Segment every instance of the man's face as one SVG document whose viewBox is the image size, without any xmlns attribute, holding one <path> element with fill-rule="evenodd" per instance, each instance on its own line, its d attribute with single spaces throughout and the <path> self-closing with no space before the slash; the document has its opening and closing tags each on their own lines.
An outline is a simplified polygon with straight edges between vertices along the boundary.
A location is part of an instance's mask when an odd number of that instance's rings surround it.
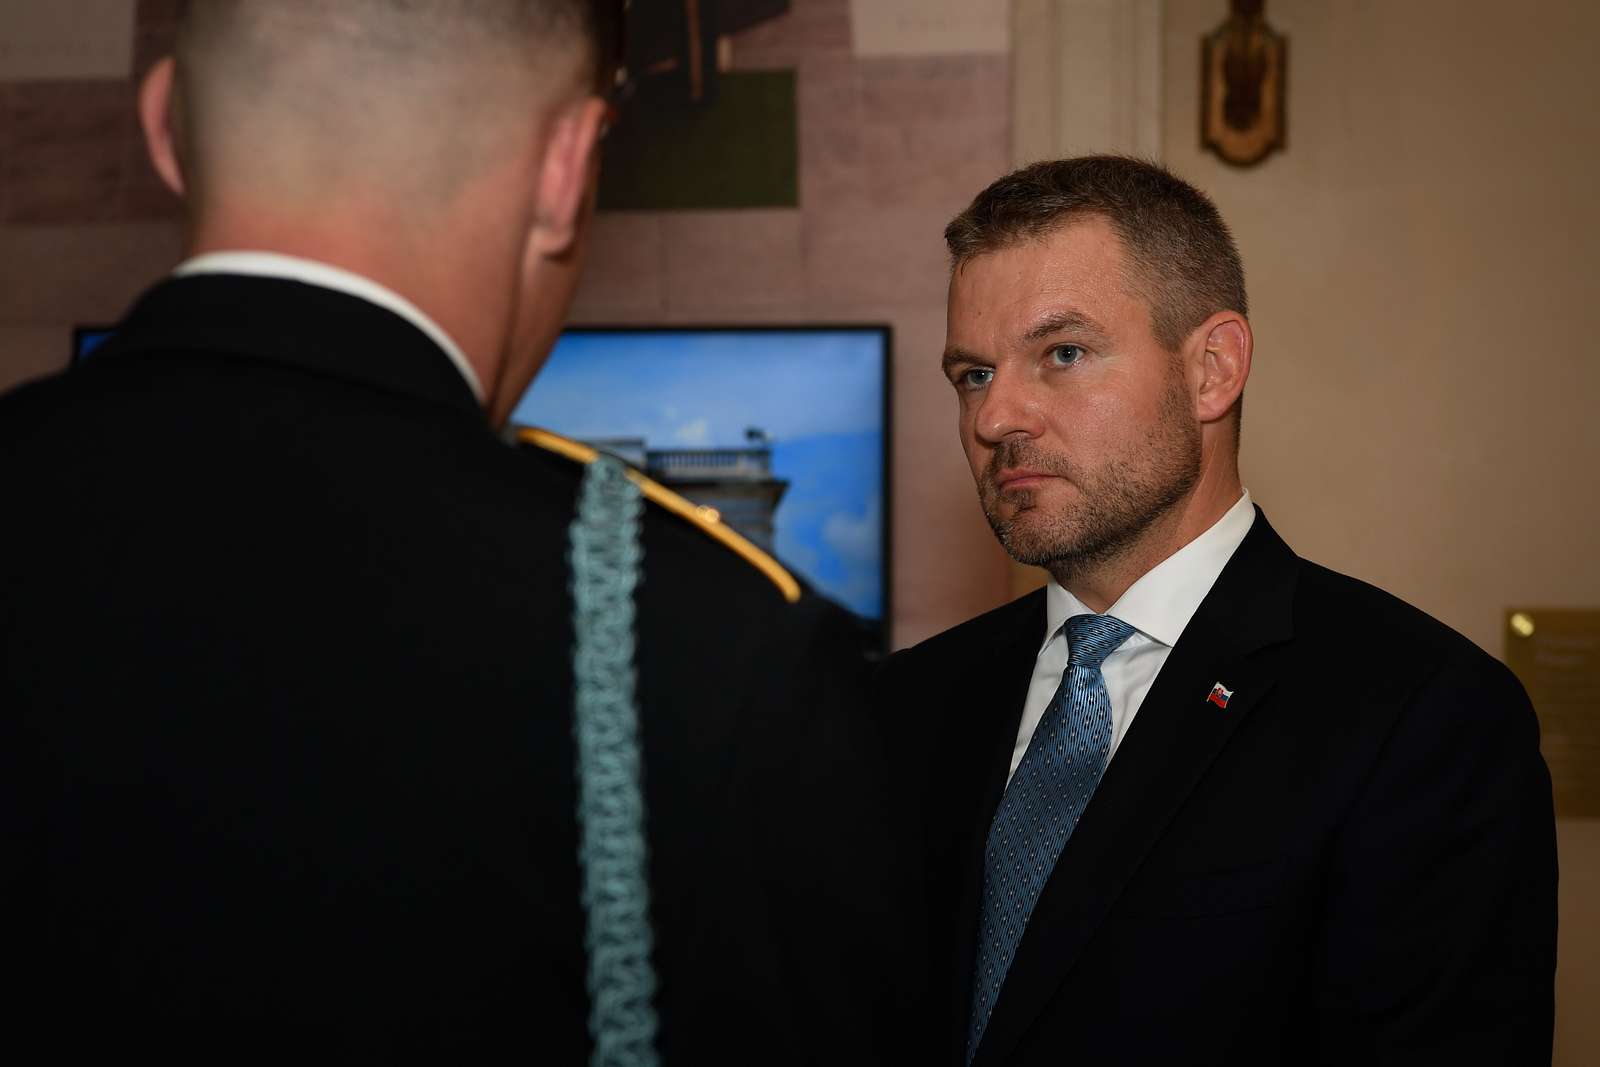
<svg viewBox="0 0 1600 1067">
<path fill-rule="evenodd" d="M 1091 215 L 1047 235 L 977 257 L 958 269 L 950 285 L 944 369 L 959 397 L 961 438 L 988 521 L 1015 560 L 1067 571 L 1117 555 L 1188 494 L 1200 474 L 1201 432 L 1183 363 L 1154 339 L 1148 305 L 1127 290 L 1122 243 L 1106 220 Z"/>
</svg>

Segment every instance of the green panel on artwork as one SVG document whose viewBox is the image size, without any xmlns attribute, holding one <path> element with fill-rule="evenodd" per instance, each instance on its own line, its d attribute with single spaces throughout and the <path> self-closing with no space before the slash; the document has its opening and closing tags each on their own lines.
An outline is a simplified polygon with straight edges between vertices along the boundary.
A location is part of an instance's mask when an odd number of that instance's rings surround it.
<svg viewBox="0 0 1600 1067">
<path fill-rule="evenodd" d="M 705 106 L 691 104 L 681 82 L 645 83 L 627 106 L 622 121 L 604 142 L 599 205 L 602 210 L 652 210 L 798 207 L 798 159 L 795 78 L 794 71 L 749 71 L 717 74 L 716 100 Z"/>
</svg>

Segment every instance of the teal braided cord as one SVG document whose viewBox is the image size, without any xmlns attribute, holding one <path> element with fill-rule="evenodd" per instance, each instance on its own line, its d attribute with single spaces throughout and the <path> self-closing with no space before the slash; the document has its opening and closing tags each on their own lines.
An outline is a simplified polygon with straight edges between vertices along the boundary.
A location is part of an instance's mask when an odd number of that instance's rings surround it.
<svg viewBox="0 0 1600 1067">
<path fill-rule="evenodd" d="M 639 531 L 642 500 L 621 462 L 603 455 L 588 466 L 581 487 L 577 516 L 569 529 L 575 633 L 574 670 L 582 901 L 587 915 L 586 943 L 590 1005 L 589 1028 L 594 1040 L 591 1067 L 656 1067 L 659 1061 L 655 1048 L 657 1020 L 652 1000 L 657 985 L 653 966 L 635 677 L 634 591 L 638 583 L 642 556 Z"/>
</svg>

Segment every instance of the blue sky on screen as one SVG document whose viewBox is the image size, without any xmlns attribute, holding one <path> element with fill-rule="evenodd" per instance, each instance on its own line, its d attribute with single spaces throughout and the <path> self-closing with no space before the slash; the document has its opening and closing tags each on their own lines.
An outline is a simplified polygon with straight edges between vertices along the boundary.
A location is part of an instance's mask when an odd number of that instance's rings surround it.
<svg viewBox="0 0 1600 1067">
<path fill-rule="evenodd" d="M 774 473 L 792 483 L 776 513 L 776 553 L 828 596 L 868 618 L 882 618 L 882 472 L 883 396 L 881 334 L 875 331 L 803 331 L 605 332 L 566 334 L 512 416 L 514 422 L 545 427 L 579 439 L 639 437 L 652 448 L 745 447 L 747 427 L 762 428 L 772 440 Z"/>
</svg>

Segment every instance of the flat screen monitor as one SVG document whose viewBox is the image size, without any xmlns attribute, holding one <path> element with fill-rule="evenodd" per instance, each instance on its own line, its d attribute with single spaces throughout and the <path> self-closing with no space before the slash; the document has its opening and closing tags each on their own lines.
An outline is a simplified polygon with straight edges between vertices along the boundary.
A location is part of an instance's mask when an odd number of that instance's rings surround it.
<svg viewBox="0 0 1600 1067">
<path fill-rule="evenodd" d="M 773 555 L 820 593 L 853 612 L 880 639 L 886 639 L 889 602 L 887 470 L 890 330 L 882 326 L 710 328 L 571 328 L 564 332 L 544 368 L 513 411 L 512 424 L 545 428 L 615 455 L 690 500 L 718 511 L 725 522 Z"/>
</svg>

